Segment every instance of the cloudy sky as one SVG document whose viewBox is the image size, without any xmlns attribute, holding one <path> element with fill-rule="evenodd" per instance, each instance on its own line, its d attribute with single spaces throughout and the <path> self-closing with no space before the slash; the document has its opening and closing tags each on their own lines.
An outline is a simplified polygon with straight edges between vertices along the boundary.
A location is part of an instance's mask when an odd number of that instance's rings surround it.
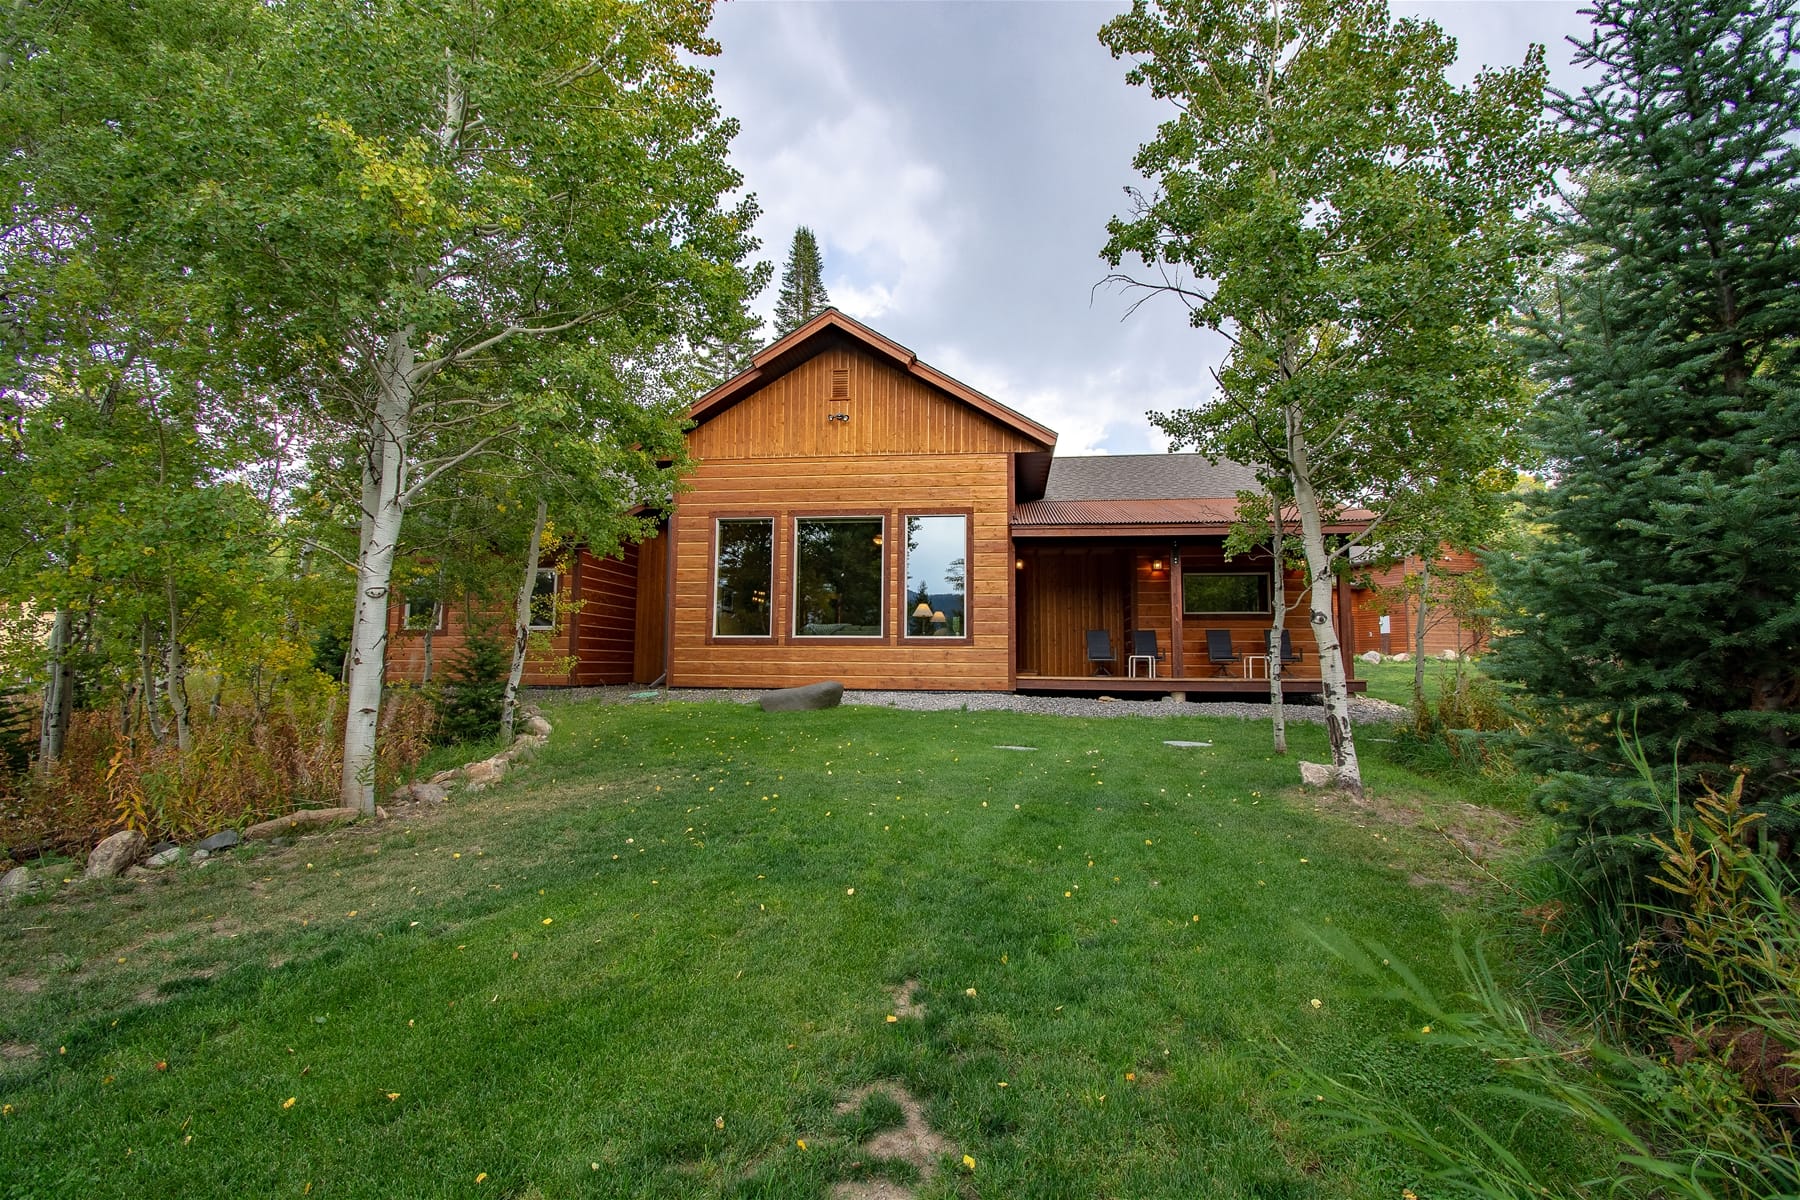
<svg viewBox="0 0 1800 1200">
<path fill-rule="evenodd" d="M 1123 81 L 1124 68 L 1097 42 L 1096 31 L 1124 2 L 795 3 L 790 0 L 733 0 L 720 6 L 712 28 L 724 51 L 712 64 L 720 103 L 743 126 L 732 156 L 761 205 L 762 256 L 781 268 L 795 226 L 808 225 L 821 239 L 826 287 L 835 305 L 915 351 L 922 359 L 1058 431 L 1060 453 L 1150 453 L 1167 447 L 1144 413 L 1198 404 L 1222 349 L 1215 339 L 1190 329 L 1178 304 L 1152 302 L 1126 318 L 1127 297 L 1095 287 L 1107 271 L 1100 257 L 1107 218 L 1122 211 L 1134 153 L 1170 111 Z M 1587 30 L 1578 4 L 1549 0 L 1392 0 L 1395 11 L 1429 16 L 1458 40 L 1464 81 L 1482 66 L 1519 64 L 1533 41 L 1546 44 L 1554 85 L 1576 84 L 1567 37 Z M 773 283 L 756 307 L 766 316 L 774 307 Z"/>
</svg>

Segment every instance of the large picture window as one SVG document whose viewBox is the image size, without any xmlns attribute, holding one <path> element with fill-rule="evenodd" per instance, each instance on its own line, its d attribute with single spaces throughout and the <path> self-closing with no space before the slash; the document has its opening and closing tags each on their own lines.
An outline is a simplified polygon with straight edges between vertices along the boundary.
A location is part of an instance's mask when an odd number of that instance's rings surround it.
<svg viewBox="0 0 1800 1200">
<path fill-rule="evenodd" d="M 967 579 L 968 517 L 960 515 L 906 516 L 905 586 L 903 622 L 906 637 L 967 637 Z"/>
<path fill-rule="evenodd" d="M 883 633 L 883 522 L 881 518 L 796 518 L 795 529 L 795 571 L 794 636 L 799 637 L 878 637 Z"/>
<path fill-rule="evenodd" d="M 773 550 L 773 520 L 768 518 L 753 519 L 722 519 L 717 522 L 714 635 L 718 637 L 770 636 L 771 630 L 769 598 L 772 586 Z"/>
<path fill-rule="evenodd" d="M 1261 574 L 1206 574 L 1186 573 L 1183 577 L 1183 614 L 1198 615 L 1229 613 L 1267 613 L 1269 609 L 1269 576 Z"/>
</svg>

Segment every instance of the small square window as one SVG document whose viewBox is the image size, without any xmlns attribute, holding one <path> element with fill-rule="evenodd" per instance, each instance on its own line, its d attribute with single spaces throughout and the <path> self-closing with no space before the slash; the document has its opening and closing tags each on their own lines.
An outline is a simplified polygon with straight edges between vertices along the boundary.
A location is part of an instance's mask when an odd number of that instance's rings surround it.
<svg viewBox="0 0 1800 1200">
<path fill-rule="evenodd" d="M 556 623 L 556 603 L 558 595 L 559 574 L 556 570 L 547 568 L 538 570 L 530 603 L 530 631 L 545 631 L 554 630 Z"/>
<path fill-rule="evenodd" d="M 443 610 L 441 602 L 427 594 L 408 596 L 403 609 L 403 627 L 409 631 L 437 631 L 442 628 Z"/>
</svg>

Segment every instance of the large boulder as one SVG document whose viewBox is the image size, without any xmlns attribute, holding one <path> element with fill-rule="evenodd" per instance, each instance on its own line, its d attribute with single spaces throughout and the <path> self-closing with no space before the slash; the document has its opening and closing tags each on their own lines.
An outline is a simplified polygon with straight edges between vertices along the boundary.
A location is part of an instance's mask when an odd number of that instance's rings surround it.
<svg viewBox="0 0 1800 1200">
<path fill-rule="evenodd" d="M 1363 652 L 1360 656 L 1361 661 L 1371 665 L 1379 665 L 1382 661 L 1382 657 L 1380 653 L 1376 651 Z"/>
<path fill-rule="evenodd" d="M 759 703 L 764 712 L 786 712 L 824 709 L 836 707 L 841 704 L 844 688 L 841 682 L 825 681 L 770 692 L 761 697 Z"/>
<path fill-rule="evenodd" d="M 358 810 L 348 807 L 300 810 L 277 818 L 255 824 L 245 830 L 244 837 L 251 839 L 268 839 L 283 835 L 289 835 L 313 831 L 341 822 L 355 820 L 359 815 Z"/>
<path fill-rule="evenodd" d="M 1315 788 L 1335 788 L 1338 783 L 1338 776 L 1335 768 L 1327 764 L 1320 764 L 1302 761 L 1298 764 L 1303 786 Z"/>
<path fill-rule="evenodd" d="M 133 830 L 124 830 L 103 839 L 89 855 L 85 873 L 87 878 L 110 878 L 118 876 L 144 856 L 149 844 L 143 834 Z"/>
<path fill-rule="evenodd" d="M 16 866 L 0 877 L 0 898 L 5 898 L 32 890 L 32 877 L 29 868 L 22 866 Z"/>
<path fill-rule="evenodd" d="M 552 726 L 546 719 L 539 715 L 534 714 L 526 718 L 521 725 L 523 733 L 547 738 L 552 731 Z"/>
</svg>

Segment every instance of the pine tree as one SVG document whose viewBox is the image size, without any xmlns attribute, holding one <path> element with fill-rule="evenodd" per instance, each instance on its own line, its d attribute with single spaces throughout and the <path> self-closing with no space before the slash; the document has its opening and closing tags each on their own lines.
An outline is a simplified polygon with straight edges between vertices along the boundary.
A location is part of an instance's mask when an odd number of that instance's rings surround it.
<svg viewBox="0 0 1800 1200">
<path fill-rule="evenodd" d="M 1744 795 L 1790 849 L 1800 809 L 1800 403 L 1800 75 L 1792 55 L 1796 0 L 1598 0 L 1595 33 L 1580 55 L 1602 72 L 1598 83 L 1557 103 L 1583 154 L 1581 188 L 1563 222 L 1570 268 L 1547 289 L 1529 341 L 1547 390 L 1537 429 L 1556 482 L 1534 507 L 1542 537 L 1522 557 L 1492 563 L 1512 634 L 1499 642 L 1493 670 L 1547 702 L 1552 716 L 1526 755 L 1546 776 L 1538 801 L 1561 825 L 1559 848 L 1589 891 L 1604 878 L 1603 894 L 1648 896 L 1644 833 L 1667 826 L 1630 763 L 1635 745 L 1655 768 L 1681 767 L 1686 795 L 1702 782 L 1725 789 L 1731 772 L 1748 772 Z"/>
<path fill-rule="evenodd" d="M 783 272 L 774 319 L 777 337 L 785 336 L 829 306 L 831 302 L 822 280 L 822 256 L 815 236 L 809 228 L 802 226 L 796 230 Z"/>
</svg>

